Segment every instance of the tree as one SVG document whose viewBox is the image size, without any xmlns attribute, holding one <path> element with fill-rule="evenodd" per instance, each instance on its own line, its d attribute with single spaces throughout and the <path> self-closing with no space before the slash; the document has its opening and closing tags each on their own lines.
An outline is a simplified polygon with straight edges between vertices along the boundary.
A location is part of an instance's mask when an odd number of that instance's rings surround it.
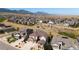
<svg viewBox="0 0 79 59">
<path fill-rule="evenodd" d="M 2 22 L 6 20 L 5 18 L 0 18 L 0 22 Z"/>
<path fill-rule="evenodd" d="M 19 27 L 17 27 L 17 31 L 19 31 Z"/>
<path fill-rule="evenodd" d="M 53 50 L 52 46 L 50 45 L 52 44 L 46 43 L 44 45 L 44 50 Z"/>
</svg>

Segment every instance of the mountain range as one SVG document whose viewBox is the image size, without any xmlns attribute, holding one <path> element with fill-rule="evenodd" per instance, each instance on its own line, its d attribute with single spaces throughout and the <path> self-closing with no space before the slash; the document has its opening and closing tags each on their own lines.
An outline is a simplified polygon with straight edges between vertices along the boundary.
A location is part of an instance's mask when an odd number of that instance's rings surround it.
<svg viewBox="0 0 79 59">
<path fill-rule="evenodd" d="M 24 10 L 11 10 L 7 8 L 0 8 L 0 12 L 7 12 L 12 13 L 25 14 L 37 14 L 48 15 L 48 13 L 37 11 L 39 12 L 34 13 L 30 11 Z"/>
</svg>

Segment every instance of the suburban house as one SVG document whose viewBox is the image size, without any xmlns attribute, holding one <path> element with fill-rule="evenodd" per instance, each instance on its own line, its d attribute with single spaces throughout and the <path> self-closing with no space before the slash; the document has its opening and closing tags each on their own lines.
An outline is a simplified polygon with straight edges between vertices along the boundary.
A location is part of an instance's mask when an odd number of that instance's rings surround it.
<svg viewBox="0 0 79 59">
<path fill-rule="evenodd" d="M 8 25 L 2 24 L 0 24 L 0 33 L 5 33 L 8 32 L 6 33 L 12 32 L 17 30 L 15 28 Z"/>
<path fill-rule="evenodd" d="M 41 44 L 45 44 L 47 36 L 48 36 L 47 33 L 41 30 L 35 30 L 31 35 L 30 33 L 29 38 L 33 39 L 34 42 L 37 42 Z"/>
<path fill-rule="evenodd" d="M 75 48 L 72 43 L 70 39 L 70 38 L 63 36 L 55 36 L 57 37 L 53 37 L 51 43 L 52 47 L 55 51 L 56 49 L 61 50 L 66 50 L 71 48 L 75 49 Z"/>
<path fill-rule="evenodd" d="M 49 20 L 48 25 L 49 27 L 53 27 L 51 26 L 55 23 L 54 22 Z"/>
<path fill-rule="evenodd" d="M 20 24 L 28 25 L 33 24 L 33 26 L 36 22 L 36 18 L 34 17 L 32 17 L 28 16 L 30 17 L 26 16 L 23 17 L 19 16 L 11 16 L 8 20 L 8 21 L 13 22 Z"/>
</svg>

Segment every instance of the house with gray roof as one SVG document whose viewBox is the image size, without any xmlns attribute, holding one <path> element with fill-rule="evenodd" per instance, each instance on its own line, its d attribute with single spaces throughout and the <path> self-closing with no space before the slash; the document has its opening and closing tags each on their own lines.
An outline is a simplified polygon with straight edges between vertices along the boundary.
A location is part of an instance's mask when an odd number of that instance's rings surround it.
<svg viewBox="0 0 79 59">
<path fill-rule="evenodd" d="M 38 40 L 38 43 L 40 43 L 40 44 L 45 44 L 46 40 L 48 36 L 47 33 L 41 30 L 36 30 L 33 33 L 29 35 L 29 38 L 32 38 L 34 42 L 35 41 L 36 42 Z M 38 38 L 39 37 L 39 38 Z M 39 40 L 38 39 L 39 39 Z"/>
<path fill-rule="evenodd" d="M 57 37 L 53 37 L 51 43 L 53 49 L 64 50 L 66 50 L 72 47 L 74 49 L 76 48 L 72 45 L 74 44 L 72 43 L 70 38 L 63 36 L 55 36 Z"/>
</svg>

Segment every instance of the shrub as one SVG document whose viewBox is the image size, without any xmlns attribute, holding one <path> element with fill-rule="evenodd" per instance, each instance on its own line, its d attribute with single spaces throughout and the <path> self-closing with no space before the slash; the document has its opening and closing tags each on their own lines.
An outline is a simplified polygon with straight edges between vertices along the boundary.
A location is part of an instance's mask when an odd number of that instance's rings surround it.
<svg viewBox="0 0 79 59">
<path fill-rule="evenodd" d="M 9 43 L 15 42 L 17 40 L 13 37 L 8 37 L 7 40 Z"/>
<path fill-rule="evenodd" d="M 53 50 L 52 46 L 50 45 L 52 44 L 46 43 L 45 43 L 43 47 L 44 47 L 44 50 Z"/>
<path fill-rule="evenodd" d="M 6 20 L 5 18 L 0 18 L 0 22 L 2 22 Z"/>
</svg>

